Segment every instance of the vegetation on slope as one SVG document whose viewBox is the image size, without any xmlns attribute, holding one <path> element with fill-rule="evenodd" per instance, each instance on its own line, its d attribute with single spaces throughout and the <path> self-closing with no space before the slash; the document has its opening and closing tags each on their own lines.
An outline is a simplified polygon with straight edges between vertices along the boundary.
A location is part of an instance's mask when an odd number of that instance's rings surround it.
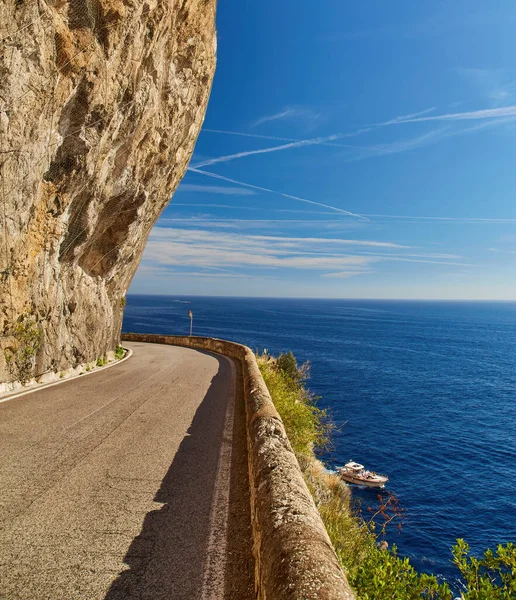
<svg viewBox="0 0 516 600">
<path fill-rule="evenodd" d="M 284 424 L 293 448 L 339 559 L 358 600 L 418 600 L 422 598 L 437 600 L 450 600 L 454 597 L 448 585 L 440 582 L 435 576 L 416 572 L 408 560 L 397 555 L 395 545 L 390 550 L 382 540 L 386 526 L 397 519 L 402 512 L 393 494 L 381 498 L 379 507 L 369 520 L 351 510 L 349 489 L 338 476 L 329 473 L 315 457 L 314 451 L 328 446 L 333 426 L 326 412 L 317 407 L 317 398 L 310 393 L 305 384 L 309 376 L 309 364 L 298 366 L 292 352 L 273 358 L 265 351 L 257 359 L 263 377 Z M 500 545 L 495 553 L 488 549 L 482 558 L 470 557 L 469 546 L 462 540 L 458 540 L 452 551 L 453 561 L 460 573 L 464 591 L 460 594 L 463 600 L 507 600 L 516 598 L 516 547 L 512 544 Z"/>
</svg>

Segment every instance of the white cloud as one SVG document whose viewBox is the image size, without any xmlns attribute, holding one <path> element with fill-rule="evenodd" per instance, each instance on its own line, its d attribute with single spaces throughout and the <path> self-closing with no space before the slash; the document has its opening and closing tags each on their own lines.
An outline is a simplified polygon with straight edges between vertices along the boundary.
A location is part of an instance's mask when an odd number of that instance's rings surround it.
<svg viewBox="0 0 516 600">
<path fill-rule="evenodd" d="M 395 253 L 389 252 L 388 255 L 390 257 L 403 257 L 418 258 L 431 259 L 429 258 L 444 260 L 458 260 L 464 258 L 461 256 L 456 254 L 444 253 Z M 364 251 L 360 250 L 360 254 L 368 255 L 381 256 L 387 256 L 384 254 L 379 255 L 377 252 L 372 252 Z M 406 248 L 410 248 L 410 246 L 405 246 Z"/>
<path fill-rule="evenodd" d="M 255 279 L 260 277 L 258 276 L 240 273 L 222 272 L 210 272 L 177 270 L 171 269 L 163 265 L 148 265 L 142 264 L 138 271 L 138 276 L 154 276 L 173 275 L 191 277 L 197 277 L 223 279 Z M 270 278 L 277 278 L 274 276 L 267 276 Z"/>
<path fill-rule="evenodd" d="M 248 236 L 248 239 L 263 241 L 284 242 L 288 242 L 292 244 L 300 244 L 304 245 L 313 244 L 338 244 L 358 246 L 369 246 L 387 248 L 394 248 L 398 249 L 405 248 L 411 248 L 411 246 L 405 246 L 389 242 L 365 240 L 357 240 L 334 238 L 316 238 L 294 237 L 283 237 L 271 236 L 258 235 L 254 236 Z"/>
<path fill-rule="evenodd" d="M 379 218 L 418 221 L 435 221 L 465 223 L 516 223 L 516 219 L 506 218 L 485 218 L 481 217 L 477 218 L 473 217 L 444 217 L 428 216 L 406 215 L 367 214 L 363 216 L 374 219 Z"/>
<path fill-rule="evenodd" d="M 211 194 L 247 196 L 252 195 L 256 195 L 256 192 L 248 188 L 230 187 L 228 186 L 202 185 L 183 183 L 177 189 L 176 193 L 181 192 Z"/>
<path fill-rule="evenodd" d="M 299 230 L 311 232 L 315 229 L 319 230 L 326 230 L 337 235 L 344 231 L 347 235 L 358 230 L 362 230 L 369 222 L 356 220 L 352 221 L 344 218 L 322 219 L 236 219 L 216 218 L 212 216 L 194 216 L 190 217 L 165 217 L 160 219 L 159 224 L 164 226 L 183 227 L 202 229 L 216 229 L 244 231 L 257 230 L 271 235 L 275 232 L 281 232 L 290 231 L 294 227 L 299 235 Z"/>
<path fill-rule="evenodd" d="M 500 253 L 504 254 L 505 253 L 512 254 L 516 254 L 516 251 L 512 250 L 495 248 L 496 247 L 492 247 L 487 249 L 489 250 L 487 251 L 494 253 Z"/>
<path fill-rule="evenodd" d="M 194 208 L 218 208 L 239 210 L 256 211 L 263 212 L 263 208 L 257 205 L 251 206 L 245 206 L 240 203 L 236 204 L 203 203 L 193 202 L 175 202 L 174 200 L 172 207 L 177 207 L 177 206 Z M 276 213 L 302 214 L 305 215 L 334 215 L 334 213 L 328 210 L 323 211 L 294 209 L 267 208 L 267 212 Z"/>
<path fill-rule="evenodd" d="M 439 261 L 435 260 L 418 259 L 397 257 L 393 257 L 389 255 L 383 255 L 382 258 L 384 260 L 390 260 L 398 262 L 404 262 L 424 264 L 446 265 L 451 266 L 465 266 L 467 267 L 474 266 L 468 263 L 458 262 L 452 262 L 440 260 Z"/>
<path fill-rule="evenodd" d="M 348 278 L 359 275 L 372 272 L 370 269 L 366 269 L 359 271 L 343 271 L 331 273 L 323 274 L 322 273 L 321 277 L 326 278 L 335 278 L 339 279 L 344 278 Z"/>
<path fill-rule="evenodd" d="M 445 257 L 450 255 L 439 255 L 440 260 L 431 260 L 432 255 L 392 254 L 388 252 L 364 253 L 358 250 L 364 244 L 382 247 L 386 242 L 355 240 L 329 240 L 325 238 L 301 238 L 297 237 L 246 235 L 202 229 L 193 230 L 156 227 L 152 231 L 145 251 L 143 263 L 148 266 L 182 268 L 194 267 L 198 269 L 246 269 L 246 274 L 250 269 L 289 269 L 354 273 L 358 274 L 366 272 L 371 264 L 387 261 L 453 266 L 457 265 L 464 266 L 464 263 L 451 262 Z M 392 247 L 400 249 L 404 247 L 392 243 L 386 250 Z M 347 246 L 353 244 L 357 247 L 350 253 Z M 339 242 L 344 242 L 344 247 L 339 246 Z M 331 251 L 327 252 L 330 244 Z"/>
<path fill-rule="evenodd" d="M 261 211 L 262 209 L 256 206 L 247 206 L 231 204 L 205 203 L 189 202 L 182 202 L 184 203 L 174 201 L 171 207 L 188 207 L 192 209 L 201 208 L 205 208 L 216 209 L 220 208 L 225 209 L 239 210 L 256 211 Z"/>
</svg>

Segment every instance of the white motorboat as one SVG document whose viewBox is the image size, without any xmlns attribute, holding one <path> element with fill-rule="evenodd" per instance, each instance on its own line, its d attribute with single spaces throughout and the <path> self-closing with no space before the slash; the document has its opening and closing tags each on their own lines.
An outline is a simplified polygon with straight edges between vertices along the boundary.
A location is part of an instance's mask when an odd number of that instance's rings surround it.
<svg viewBox="0 0 516 600">
<path fill-rule="evenodd" d="M 346 463 L 344 467 L 340 467 L 337 471 L 341 478 L 346 482 L 369 487 L 376 487 L 383 488 L 388 481 L 388 477 L 368 470 L 362 465 L 351 460 L 350 462 Z"/>
</svg>

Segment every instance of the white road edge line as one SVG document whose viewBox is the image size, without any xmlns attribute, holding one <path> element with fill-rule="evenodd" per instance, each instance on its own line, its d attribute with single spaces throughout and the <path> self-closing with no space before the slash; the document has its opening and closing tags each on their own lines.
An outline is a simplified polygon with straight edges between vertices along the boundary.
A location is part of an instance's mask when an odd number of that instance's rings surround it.
<svg viewBox="0 0 516 600">
<path fill-rule="evenodd" d="M 217 474 L 214 487 L 212 508 L 210 518 L 210 532 L 206 550 L 206 557 L 201 594 L 201 600 L 214 600 L 223 598 L 224 594 L 227 554 L 227 536 L 229 515 L 231 463 L 232 455 L 236 386 L 236 368 L 232 359 L 224 357 L 229 362 L 231 370 L 230 392 L 227 406 L 225 424 L 223 432 L 218 464 Z"/>
<path fill-rule="evenodd" d="M 97 367 L 93 370 L 57 381 L 46 384 L 37 385 L 32 388 L 0 399 L 0 403 L 6 402 L 41 390 L 71 381 L 77 378 L 95 374 L 104 370 L 120 364 L 130 358 L 133 353 L 133 349 L 123 348 L 126 350 L 126 354 L 121 360 L 116 360 L 109 364 L 102 367 Z"/>
</svg>

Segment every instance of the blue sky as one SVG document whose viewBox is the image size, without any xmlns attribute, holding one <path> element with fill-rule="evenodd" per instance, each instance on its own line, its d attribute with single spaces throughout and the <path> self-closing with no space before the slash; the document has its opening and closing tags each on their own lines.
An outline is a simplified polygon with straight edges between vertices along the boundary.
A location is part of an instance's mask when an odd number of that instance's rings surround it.
<svg viewBox="0 0 516 600">
<path fill-rule="evenodd" d="M 153 231 L 131 289 L 132 293 L 307 297 L 516 299 L 516 73 L 516 4 L 511 0 L 490 3 L 472 0 L 406 2 L 321 0 L 316 4 L 294 0 L 220 0 L 218 11 L 218 65 L 206 119 L 186 176 Z"/>
</svg>

